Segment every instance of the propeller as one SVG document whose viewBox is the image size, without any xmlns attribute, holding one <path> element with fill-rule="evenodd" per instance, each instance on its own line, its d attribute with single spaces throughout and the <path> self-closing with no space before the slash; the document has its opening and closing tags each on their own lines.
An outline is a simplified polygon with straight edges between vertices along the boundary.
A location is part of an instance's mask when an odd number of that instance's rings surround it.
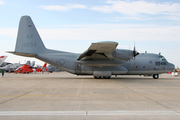
<svg viewBox="0 0 180 120">
<path fill-rule="evenodd" d="M 134 59 L 135 57 L 136 56 L 139 54 L 136 49 L 135 46 L 135 45 L 134 43 L 134 48 L 133 53 Z"/>
<path fill-rule="evenodd" d="M 135 44 L 134 42 L 134 48 L 133 52 L 134 60 L 134 69 L 137 68 L 135 61 L 135 57 L 139 54 L 136 49 Z"/>
</svg>

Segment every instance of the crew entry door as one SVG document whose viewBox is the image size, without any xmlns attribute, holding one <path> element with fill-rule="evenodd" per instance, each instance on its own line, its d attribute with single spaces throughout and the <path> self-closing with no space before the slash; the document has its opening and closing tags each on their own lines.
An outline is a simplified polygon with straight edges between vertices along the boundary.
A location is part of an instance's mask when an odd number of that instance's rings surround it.
<svg viewBox="0 0 180 120">
<path fill-rule="evenodd" d="M 76 74 L 81 74 L 82 73 L 81 66 L 80 64 L 76 63 L 75 64 L 75 70 Z"/>
</svg>

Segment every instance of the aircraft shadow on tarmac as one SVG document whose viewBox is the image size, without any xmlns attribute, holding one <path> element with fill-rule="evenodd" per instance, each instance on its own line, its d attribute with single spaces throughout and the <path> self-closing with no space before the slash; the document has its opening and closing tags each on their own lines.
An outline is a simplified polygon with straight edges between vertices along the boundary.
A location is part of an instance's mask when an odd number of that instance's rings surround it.
<svg viewBox="0 0 180 120">
<path fill-rule="evenodd" d="M 155 80 L 150 77 L 139 77 L 135 76 L 137 77 L 124 76 L 120 77 L 121 76 L 115 77 L 110 78 L 112 79 L 103 79 L 105 78 L 99 79 L 94 79 L 94 78 L 90 76 L 91 77 L 85 77 L 81 76 L 83 77 L 52 77 L 54 78 L 48 77 L 48 79 L 68 79 L 66 80 L 70 79 L 69 80 L 73 79 L 77 79 L 78 80 L 79 79 L 84 80 L 82 79 L 87 80 L 92 80 L 94 81 L 107 80 L 105 81 L 109 80 L 107 81 L 118 80 L 150 80 L 154 81 Z M 159 80 L 163 79 L 163 80 L 167 78 L 159 78 L 161 79 L 157 79 Z M 168 77 L 167 79 L 169 79 Z"/>
</svg>

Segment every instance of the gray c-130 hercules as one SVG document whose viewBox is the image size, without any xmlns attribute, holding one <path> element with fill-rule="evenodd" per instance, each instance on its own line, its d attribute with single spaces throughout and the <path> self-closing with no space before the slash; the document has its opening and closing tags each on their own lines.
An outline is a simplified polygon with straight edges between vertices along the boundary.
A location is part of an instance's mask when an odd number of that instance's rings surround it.
<svg viewBox="0 0 180 120">
<path fill-rule="evenodd" d="M 159 78 L 159 74 L 174 70 L 174 65 L 168 62 L 162 55 L 158 54 L 142 53 L 138 53 L 134 47 L 134 50 L 116 49 L 118 42 L 104 42 L 92 43 L 91 45 L 84 53 L 80 54 L 54 50 L 48 49 L 45 47 L 30 17 L 31 16 L 22 16 L 20 21 L 17 39 L 15 48 L 15 52 L 9 52 L 17 55 L 29 57 L 34 57 L 38 59 L 48 63 L 60 69 L 76 75 L 93 75 L 95 79 L 102 78 L 109 78 L 113 75 L 144 75 L 153 76 L 154 80 Z"/>
</svg>

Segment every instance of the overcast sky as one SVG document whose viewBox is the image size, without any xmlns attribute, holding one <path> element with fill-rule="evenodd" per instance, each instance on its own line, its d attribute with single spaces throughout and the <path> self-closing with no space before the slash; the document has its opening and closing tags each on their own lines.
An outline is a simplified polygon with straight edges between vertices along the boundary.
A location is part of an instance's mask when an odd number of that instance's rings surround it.
<svg viewBox="0 0 180 120">
<path fill-rule="evenodd" d="M 180 1 L 178 0 L 129 0 L 0 0 L 0 55 L 8 55 L 6 62 L 19 62 L 23 63 L 27 60 L 35 60 L 31 58 L 19 57 L 5 52 L 8 51 L 14 51 L 20 17 L 24 15 L 30 15 L 37 28 L 42 39 L 46 47 L 49 48 L 64 51 L 79 53 L 84 52 L 93 42 L 108 41 L 114 41 L 119 43 L 117 48 L 126 49 L 133 49 L 134 41 L 138 52 L 159 53 L 159 52 L 170 62 L 180 67 Z M 35 59 L 37 64 L 42 64 L 44 63 Z"/>
</svg>

